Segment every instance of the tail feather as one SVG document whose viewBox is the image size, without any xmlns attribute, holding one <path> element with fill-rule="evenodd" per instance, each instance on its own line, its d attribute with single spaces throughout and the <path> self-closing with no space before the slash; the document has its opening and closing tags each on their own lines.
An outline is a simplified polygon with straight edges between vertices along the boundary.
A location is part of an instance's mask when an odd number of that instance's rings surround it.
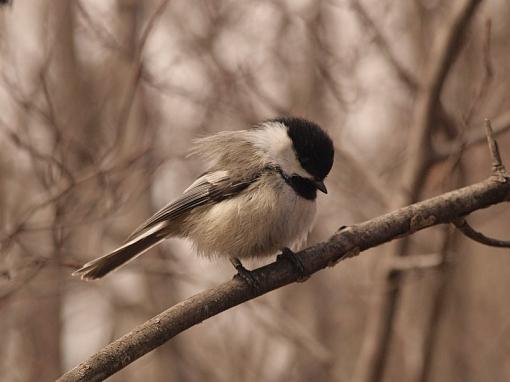
<svg viewBox="0 0 510 382">
<path fill-rule="evenodd" d="M 144 234 L 130 241 L 114 251 L 108 254 L 87 263 L 73 273 L 72 276 L 79 276 L 84 280 L 94 280 L 102 277 L 125 264 L 131 260 L 142 254 L 166 238 L 163 234 L 162 236 L 160 231 L 152 232 Z"/>
</svg>

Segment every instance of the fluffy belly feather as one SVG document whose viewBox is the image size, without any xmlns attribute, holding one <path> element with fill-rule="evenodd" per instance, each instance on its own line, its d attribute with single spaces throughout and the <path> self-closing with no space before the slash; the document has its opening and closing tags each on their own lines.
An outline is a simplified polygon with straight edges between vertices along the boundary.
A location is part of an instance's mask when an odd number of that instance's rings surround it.
<svg viewBox="0 0 510 382">
<path fill-rule="evenodd" d="M 315 201 L 307 200 L 297 195 L 283 180 L 273 177 L 257 183 L 238 196 L 225 200 L 214 206 L 205 206 L 196 211 L 192 219 L 195 222 L 185 236 L 189 237 L 194 243 L 199 253 L 208 256 L 224 256 L 241 258 L 266 256 L 274 254 L 284 247 L 292 247 L 306 238 L 315 218 L 316 206 Z M 202 215 L 198 220 L 196 214 Z"/>
</svg>

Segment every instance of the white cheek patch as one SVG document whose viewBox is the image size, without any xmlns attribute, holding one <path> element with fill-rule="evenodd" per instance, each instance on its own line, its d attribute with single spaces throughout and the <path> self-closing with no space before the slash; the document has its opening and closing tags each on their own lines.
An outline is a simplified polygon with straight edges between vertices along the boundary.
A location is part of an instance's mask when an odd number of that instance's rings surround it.
<svg viewBox="0 0 510 382">
<path fill-rule="evenodd" d="M 292 146 L 292 141 L 287 133 L 287 128 L 282 124 L 278 122 L 268 122 L 259 129 L 250 132 L 250 138 L 255 146 L 259 149 L 267 153 L 268 159 L 272 162 L 277 163 L 285 173 L 291 175 L 295 174 L 307 178 L 311 178 L 310 174 L 300 165 Z"/>
</svg>

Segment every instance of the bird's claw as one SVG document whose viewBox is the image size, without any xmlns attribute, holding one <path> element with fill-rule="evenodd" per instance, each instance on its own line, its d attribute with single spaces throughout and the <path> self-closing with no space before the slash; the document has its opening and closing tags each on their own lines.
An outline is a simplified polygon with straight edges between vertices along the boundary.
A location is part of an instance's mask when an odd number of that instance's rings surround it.
<svg viewBox="0 0 510 382">
<path fill-rule="evenodd" d="M 306 281 L 309 277 L 307 273 L 304 265 L 300 258 L 296 256 L 296 254 L 289 248 L 286 247 L 282 249 L 282 253 L 277 256 L 277 260 L 281 260 L 280 259 L 289 261 L 291 263 L 298 274 L 297 282 L 302 282 Z"/>
<path fill-rule="evenodd" d="M 258 292 L 262 291 L 261 290 L 261 286 L 259 281 L 254 274 L 254 273 L 245 268 L 242 264 L 238 258 L 232 258 L 231 261 L 232 264 L 237 271 L 237 276 L 240 278 L 253 289 Z"/>
</svg>

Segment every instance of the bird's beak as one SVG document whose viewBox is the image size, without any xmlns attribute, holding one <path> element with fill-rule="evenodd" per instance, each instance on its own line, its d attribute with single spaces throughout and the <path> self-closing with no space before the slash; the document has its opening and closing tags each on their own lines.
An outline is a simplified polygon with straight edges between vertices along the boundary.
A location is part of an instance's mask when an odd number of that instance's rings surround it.
<svg viewBox="0 0 510 382">
<path fill-rule="evenodd" d="M 313 182 L 316 188 L 322 192 L 326 194 L 327 194 L 327 189 L 323 181 L 314 180 Z"/>
</svg>

